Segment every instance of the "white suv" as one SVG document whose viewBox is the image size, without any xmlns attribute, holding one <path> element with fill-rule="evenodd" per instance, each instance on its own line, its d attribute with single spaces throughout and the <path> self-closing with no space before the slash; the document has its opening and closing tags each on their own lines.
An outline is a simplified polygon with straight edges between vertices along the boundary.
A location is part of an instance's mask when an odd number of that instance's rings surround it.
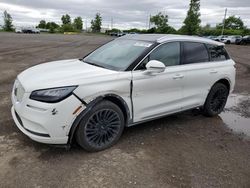
<svg viewBox="0 0 250 188">
<path fill-rule="evenodd" d="M 235 71 L 234 62 L 227 53 L 222 43 L 203 38 L 186 36 L 153 34 L 147 35 L 127 35 L 105 44 L 82 59 L 75 59 L 52 62 L 39 65 L 30 68 L 19 74 L 15 82 L 12 94 L 12 115 L 16 124 L 21 131 L 35 141 L 52 144 L 65 144 L 70 145 L 74 137 L 80 146 L 88 151 L 98 151 L 110 147 L 120 138 L 124 128 L 130 126 L 164 116 L 182 111 L 199 107 L 208 116 L 213 116 L 219 114 L 225 106 L 229 93 L 233 90 L 235 82 Z"/>
<path fill-rule="evenodd" d="M 234 35 L 236 36 L 228 36 L 224 38 L 221 39 L 221 43 L 222 42 L 226 44 L 235 44 L 237 39 L 241 39 L 242 37 L 238 35 Z"/>
</svg>

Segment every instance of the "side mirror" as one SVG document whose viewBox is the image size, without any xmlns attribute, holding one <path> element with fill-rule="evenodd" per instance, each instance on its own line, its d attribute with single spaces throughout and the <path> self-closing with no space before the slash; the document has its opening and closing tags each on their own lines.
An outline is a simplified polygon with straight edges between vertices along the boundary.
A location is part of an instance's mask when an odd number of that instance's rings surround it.
<svg viewBox="0 0 250 188">
<path fill-rule="evenodd" d="M 146 65 L 147 72 L 158 73 L 164 72 L 165 68 L 166 68 L 164 64 L 162 62 L 155 60 L 150 60 Z"/>
</svg>

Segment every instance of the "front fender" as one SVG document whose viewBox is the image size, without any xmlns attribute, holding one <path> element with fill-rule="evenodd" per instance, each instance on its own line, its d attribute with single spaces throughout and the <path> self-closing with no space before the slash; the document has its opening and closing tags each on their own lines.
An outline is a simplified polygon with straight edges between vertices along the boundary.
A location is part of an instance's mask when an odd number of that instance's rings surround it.
<svg viewBox="0 0 250 188">
<path fill-rule="evenodd" d="M 109 94 L 111 93 L 103 95 L 97 97 L 91 101 L 90 102 L 86 102 L 85 100 L 86 106 L 86 108 L 77 116 L 72 125 L 70 129 L 68 137 L 69 137 L 68 141 L 68 145 L 71 145 L 76 129 L 80 122 L 91 109 L 101 101 L 107 99 L 111 97 L 113 98 L 113 97 L 120 101 L 121 104 L 123 104 L 123 108 L 124 107 L 127 119 L 125 123 L 126 126 L 127 124 L 132 122 L 132 115 L 130 112 L 129 108 L 127 104 L 123 98 L 115 94 Z"/>
</svg>

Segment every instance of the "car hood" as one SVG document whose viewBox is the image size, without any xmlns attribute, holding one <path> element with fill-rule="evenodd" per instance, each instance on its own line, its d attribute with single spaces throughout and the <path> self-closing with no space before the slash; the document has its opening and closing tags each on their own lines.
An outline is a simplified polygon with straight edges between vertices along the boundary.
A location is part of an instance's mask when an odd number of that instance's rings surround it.
<svg viewBox="0 0 250 188">
<path fill-rule="evenodd" d="M 18 75 L 18 79 L 24 88 L 26 92 L 32 92 L 33 90 L 50 88 L 67 86 L 87 84 L 100 81 L 106 79 L 115 79 L 116 76 L 118 76 L 119 72 L 99 67 L 87 64 L 77 59 L 72 59 L 68 60 L 64 60 L 51 62 L 37 65 L 28 69 L 24 71 Z"/>
</svg>

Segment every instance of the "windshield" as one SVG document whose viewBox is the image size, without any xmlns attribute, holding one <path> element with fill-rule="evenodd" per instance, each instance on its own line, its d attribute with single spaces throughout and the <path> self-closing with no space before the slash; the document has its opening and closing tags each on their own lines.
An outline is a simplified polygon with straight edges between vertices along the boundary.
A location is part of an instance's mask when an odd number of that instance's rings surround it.
<svg viewBox="0 0 250 188">
<path fill-rule="evenodd" d="M 112 41 L 99 48 L 83 59 L 84 62 L 94 65 L 114 70 L 126 70 L 127 67 L 135 60 L 147 49 L 152 45 L 152 43 L 143 41 L 133 40 L 118 39 L 113 41 Z"/>
</svg>

